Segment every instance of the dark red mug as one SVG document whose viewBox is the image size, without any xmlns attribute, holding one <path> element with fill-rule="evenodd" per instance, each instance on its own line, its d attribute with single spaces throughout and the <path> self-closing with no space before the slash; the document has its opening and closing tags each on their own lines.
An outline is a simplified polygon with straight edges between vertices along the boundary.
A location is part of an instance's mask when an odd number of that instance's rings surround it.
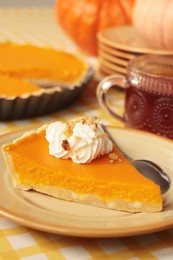
<svg viewBox="0 0 173 260">
<path fill-rule="evenodd" d="M 99 84 L 97 88 L 97 97 L 100 105 L 103 108 L 115 118 L 124 122 L 126 126 L 144 130 L 173 139 L 173 56 L 151 55 L 142 55 L 144 56 L 139 56 L 129 62 L 126 76 L 112 75 L 104 78 Z M 114 86 L 125 88 L 125 101 L 124 114 L 120 115 L 114 111 L 107 101 L 108 90 Z"/>
</svg>

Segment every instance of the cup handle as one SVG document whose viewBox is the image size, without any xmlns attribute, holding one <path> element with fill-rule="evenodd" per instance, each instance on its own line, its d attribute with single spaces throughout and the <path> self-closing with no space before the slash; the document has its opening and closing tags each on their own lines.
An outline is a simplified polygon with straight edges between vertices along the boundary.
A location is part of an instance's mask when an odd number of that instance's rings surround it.
<svg viewBox="0 0 173 260">
<path fill-rule="evenodd" d="M 100 82 L 97 87 L 97 98 L 100 105 L 104 110 L 110 114 L 115 118 L 123 122 L 125 122 L 125 120 L 124 116 L 118 114 L 113 111 L 109 105 L 106 100 L 106 96 L 108 91 L 111 87 L 116 86 L 124 88 L 126 88 L 126 80 L 124 76 L 116 75 L 112 75 L 107 77 L 106 77 L 102 80 Z"/>
</svg>

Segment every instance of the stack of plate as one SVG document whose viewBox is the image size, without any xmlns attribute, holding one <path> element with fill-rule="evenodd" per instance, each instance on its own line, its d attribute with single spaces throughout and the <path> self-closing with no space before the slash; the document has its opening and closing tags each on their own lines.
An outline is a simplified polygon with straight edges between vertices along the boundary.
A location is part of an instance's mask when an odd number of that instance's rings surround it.
<svg viewBox="0 0 173 260">
<path fill-rule="evenodd" d="M 127 70 L 128 61 L 139 55 L 148 54 L 169 55 L 173 55 L 173 51 L 161 50 L 155 49 L 150 46 L 137 32 L 134 27 L 130 26 L 121 26 L 119 27 L 115 27 L 107 29 L 103 31 L 98 34 L 98 43 L 99 65 L 99 70 L 104 74 L 110 75 L 113 74 L 120 74 L 125 75 Z"/>
</svg>

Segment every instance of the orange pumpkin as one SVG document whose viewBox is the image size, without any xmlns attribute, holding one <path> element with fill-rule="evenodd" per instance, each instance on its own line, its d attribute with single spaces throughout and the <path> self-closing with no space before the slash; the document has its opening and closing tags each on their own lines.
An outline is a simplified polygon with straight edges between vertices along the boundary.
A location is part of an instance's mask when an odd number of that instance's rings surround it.
<svg viewBox="0 0 173 260">
<path fill-rule="evenodd" d="M 57 0 L 56 5 L 56 13 L 60 24 L 73 40 L 79 45 L 81 49 L 90 54 L 96 55 L 97 51 L 97 40 L 96 38 L 97 32 L 109 27 L 126 24 L 130 24 L 131 22 L 133 6 L 135 0 Z"/>
<path fill-rule="evenodd" d="M 152 47 L 162 49 L 173 50 L 173 1 L 165 0 L 154 1 L 148 0 L 137 0 L 135 4 L 133 16 L 133 21 L 134 25 L 138 31 L 149 43 Z"/>
</svg>

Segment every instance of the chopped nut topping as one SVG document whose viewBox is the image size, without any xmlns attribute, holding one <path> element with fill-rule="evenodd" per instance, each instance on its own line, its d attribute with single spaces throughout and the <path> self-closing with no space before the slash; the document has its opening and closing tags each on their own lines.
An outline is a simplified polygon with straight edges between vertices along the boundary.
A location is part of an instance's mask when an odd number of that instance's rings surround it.
<svg viewBox="0 0 173 260">
<path fill-rule="evenodd" d="M 109 160 L 110 163 L 114 163 L 114 160 Z"/>
<path fill-rule="evenodd" d="M 94 128 L 94 131 L 97 127 L 98 122 L 99 124 L 99 120 L 97 118 L 89 116 L 83 116 L 85 117 L 81 117 L 69 120 L 68 122 L 67 120 L 66 127 L 65 132 L 64 132 L 67 137 L 70 137 L 73 133 L 73 129 L 76 123 L 80 123 L 85 124 L 91 126 L 91 124 Z"/>
<path fill-rule="evenodd" d="M 110 153 L 109 156 L 109 160 L 110 158 L 109 162 L 112 163 L 117 160 L 118 160 L 118 155 L 114 153 Z"/>
<path fill-rule="evenodd" d="M 62 148 L 65 150 L 70 150 L 69 142 L 67 140 L 63 140 L 61 146 L 62 144 Z"/>
<path fill-rule="evenodd" d="M 73 121 L 75 123 L 80 123 L 84 124 L 89 125 L 95 124 L 95 127 L 97 123 L 99 123 L 98 119 L 94 117 L 90 116 L 83 116 L 85 117 L 80 117 L 76 119 L 72 119 L 71 121 Z"/>
<path fill-rule="evenodd" d="M 68 137 L 70 137 L 73 133 L 73 126 L 69 123 L 67 123 L 66 126 L 64 134 Z"/>
</svg>

